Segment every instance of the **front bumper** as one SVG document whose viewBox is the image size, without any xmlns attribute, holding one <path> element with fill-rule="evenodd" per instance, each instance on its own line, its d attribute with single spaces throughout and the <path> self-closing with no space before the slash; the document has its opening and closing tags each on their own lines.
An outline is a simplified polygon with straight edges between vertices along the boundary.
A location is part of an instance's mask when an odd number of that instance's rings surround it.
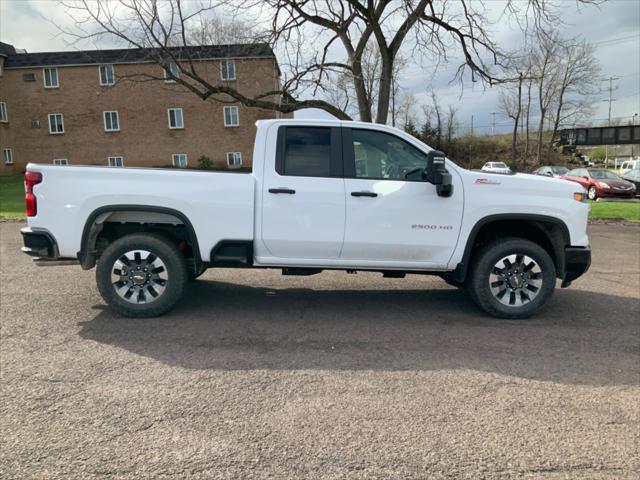
<svg viewBox="0 0 640 480">
<path fill-rule="evenodd" d="M 576 279 L 588 271 L 591 263 L 591 249 L 588 247 L 565 247 L 565 263 L 564 276 L 561 287 L 565 288 L 571 285 L 572 281 Z"/>
<path fill-rule="evenodd" d="M 57 243 L 52 234 L 45 230 L 33 229 L 29 227 L 21 228 L 21 233 L 23 237 L 24 246 L 20 249 L 28 255 L 44 259 L 49 259 L 53 260 L 59 258 L 59 253 Z"/>
</svg>

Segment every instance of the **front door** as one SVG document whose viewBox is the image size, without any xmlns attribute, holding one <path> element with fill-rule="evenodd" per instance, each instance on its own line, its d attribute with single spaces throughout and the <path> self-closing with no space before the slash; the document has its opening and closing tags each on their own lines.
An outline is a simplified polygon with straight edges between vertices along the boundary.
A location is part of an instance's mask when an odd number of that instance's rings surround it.
<svg viewBox="0 0 640 480">
<path fill-rule="evenodd" d="M 426 165 L 426 154 L 398 136 L 374 130 L 345 128 L 343 132 L 345 158 L 345 177 L 346 211 L 346 227 L 341 259 L 349 261 L 392 266 L 408 268 L 442 268 L 446 266 L 456 246 L 463 213 L 463 195 L 460 181 L 457 175 L 453 174 L 454 188 L 451 197 L 441 197 L 437 195 L 435 186 L 423 180 L 421 175 Z"/>
<path fill-rule="evenodd" d="M 262 240 L 267 252 L 261 252 L 261 263 L 282 263 L 280 259 L 298 259 L 303 263 L 313 260 L 339 259 L 344 235 L 345 215 L 345 193 L 342 175 L 340 127 L 294 126 L 278 126 L 275 168 L 265 166 L 262 196 Z M 273 257 L 272 262 L 266 257 Z"/>
</svg>

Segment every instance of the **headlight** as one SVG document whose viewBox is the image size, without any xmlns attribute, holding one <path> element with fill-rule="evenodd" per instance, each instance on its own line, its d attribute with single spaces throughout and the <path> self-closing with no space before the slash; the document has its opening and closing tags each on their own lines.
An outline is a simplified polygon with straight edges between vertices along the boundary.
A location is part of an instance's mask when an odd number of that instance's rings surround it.
<svg viewBox="0 0 640 480">
<path fill-rule="evenodd" d="M 598 184 L 601 188 L 606 189 L 610 189 L 611 187 L 607 184 L 602 182 L 598 182 Z"/>
</svg>

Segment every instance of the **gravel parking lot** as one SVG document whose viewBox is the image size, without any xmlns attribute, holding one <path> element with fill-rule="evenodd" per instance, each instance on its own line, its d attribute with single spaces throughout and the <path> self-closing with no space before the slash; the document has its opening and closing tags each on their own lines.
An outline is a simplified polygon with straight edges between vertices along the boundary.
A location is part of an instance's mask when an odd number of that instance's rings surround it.
<svg viewBox="0 0 640 480">
<path fill-rule="evenodd" d="M 434 277 L 411 276 L 404 279 L 384 279 L 378 274 L 328 272 L 312 277 L 283 277 L 276 271 L 211 270 L 191 285 L 188 295 L 172 314 L 158 319 L 130 320 L 116 317 L 105 309 L 94 283 L 94 271 L 84 272 L 78 267 L 37 268 L 20 250 L 19 223 L 1 223 L 1 307 L 0 478 L 439 478 L 636 478 L 640 469 L 640 226 L 591 225 L 594 262 L 590 272 L 567 290 L 559 290 L 545 312 L 528 321 L 498 321 L 483 315 L 464 294 Z"/>
</svg>

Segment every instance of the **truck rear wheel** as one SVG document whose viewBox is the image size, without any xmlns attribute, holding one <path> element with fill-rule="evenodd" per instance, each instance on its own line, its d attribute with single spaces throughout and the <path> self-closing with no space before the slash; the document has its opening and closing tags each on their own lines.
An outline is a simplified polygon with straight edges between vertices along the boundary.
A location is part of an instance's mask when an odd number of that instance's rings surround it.
<svg viewBox="0 0 640 480">
<path fill-rule="evenodd" d="M 467 287 L 474 301 L 485 311 L 495 317 L 509 319 L 522 319 L 527 318 L 539 311 L 551 297 L 555 288 L 555 280 L 556 274 L 554 262 L 548 253 L 539 245 L 526 239 L 516 238 L 503 238 L 494 241 L 483 248 L 478 254 L 467 279 Z"/>
<path fill-rule="evenodd" d="M 96 270 L 96 277 L 98 288 L 104 300 L 118 314 L 130 317 L 150 317 L 159 316 L 170 310 L 181 297 L 187 280 L 187 271 L 184 259 L 177 247 L 166 238 L 156 234 L 146 233 L 127 235 L 110 244 L 101 255 Z"/>
</svg>

